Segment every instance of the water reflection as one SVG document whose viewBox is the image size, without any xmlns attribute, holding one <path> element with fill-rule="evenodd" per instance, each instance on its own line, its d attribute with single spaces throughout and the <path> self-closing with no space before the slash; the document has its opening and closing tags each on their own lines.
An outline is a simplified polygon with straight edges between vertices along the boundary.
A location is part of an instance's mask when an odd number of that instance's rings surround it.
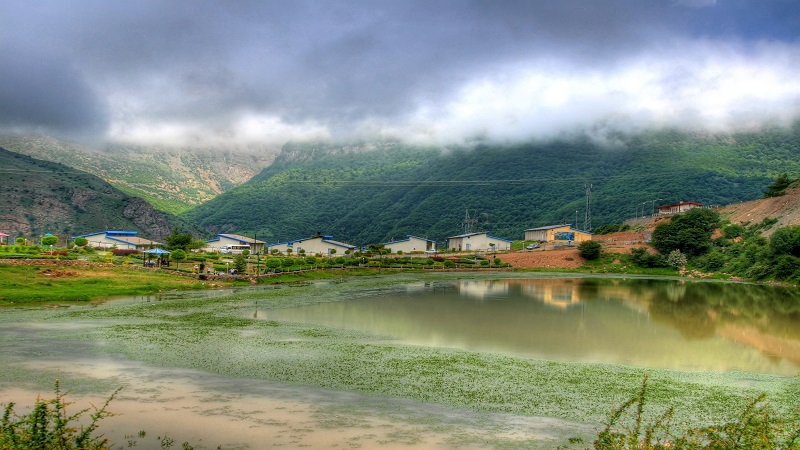
<svg viewBox="0 0 800 450">
<path fill-rule="evenodd" d="M 254 317 L 261 319 L 303 322 L 367 331 L 382 336 L 389 335 L 409 344 L 460 348 L 569 361 L 608 362 L 650 367 L 720 371 L 736 369 L 757 372 L 793 375 L 800 371 L 800 294 L 797 290 L 755 285 L 635 279 L 510 279 L 487 281 L 466 280 L 453 283 L 417 283 L 386 291 L 374 297 L 277 310 L 257 310 Z"/>
</svg>

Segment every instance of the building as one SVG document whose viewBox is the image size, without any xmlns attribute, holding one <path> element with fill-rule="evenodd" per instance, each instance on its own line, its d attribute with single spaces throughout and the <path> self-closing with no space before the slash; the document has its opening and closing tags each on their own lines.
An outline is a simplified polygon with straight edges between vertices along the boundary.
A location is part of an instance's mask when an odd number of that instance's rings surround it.
<svg viewBox="0 0 800 450">
<path fill-rule="evenodd" d="M 206 246 L 202 249 L 207 252 L 217 252 L 235 254 L 241 254 L 244 249 L 248 250 L 253 254 L 263 254 L 267 242 L 248 237 L 234 234 L 218 234 L 216 238 L 206 241 Z"/>
<path fill-rule="evenodd" d="M 699 203 L 693 202 L 681 202 L 670 205 L 658 206 L 658 215 L 665 215 L 682 213 L 692 209 L 697 208 L 703 207 L 703 205 Z"/>
<path fill-rule="evenodd" d="M 345 243 L 333 240 L 333 236 L 318 234 L 312 237 L 290 241 L 283 243 L 272 244 L 269 246 L 270 250 L 276 249 L 283 253 L 287 253 L 290 248 L 294 255 L 304 254 L 309 256 L 319 255 L 328 256 L 336 255 L 343 256 L 349 251 L 351 254 L 356 248 L 355 246 Z"/>
<path fill-rule="evenodd" d="M 485 232 L 478 233 L 469 233 L 456 236 L 448 237 L 448 244 L 447 248 L 453 251 L 505 251 L 510 250 L 511 242 L 513 241 L 493 236 Z"/>
<path fill-rule="evenodd" d="M 9 235 L 4 233 L 0 232 L 0 245 L 8 245 L 9 243 L 8 239 Z"/>
<path fill-rule="evenodd" d="M 525 230 L 525 235 L 524 239 L 527 241 L 536 241 L 554 244 L 565 244 L 569 245 L 586 241 L 592 240 L 592 233 L 576 229 L 570 224 L 562 224 L 529 229 Z"/>
<path fill-rule="evenodd" d="M 128 250 L 137 250 L 141 251 L 163 245 L 162 243 L 143 238 L 137 236 L 138 232 L 134 231 L 119 231 L 108 230 L 99 232 L 75 236 L 72 237 L 73 242 L 75 238 L 86 238 L 88 242 L 87 246 L 105 249 L 114 248 Z"/>
<path fill-rule="evenodd" d="M 407 254 L 414 253 L 423 253 L 427 251 L 436 251 L 436 243 L 435 241 L 410 235 L 407 235 L 407 239 L 398 240 L 384 243 L 384 248 L 388 249 L 391 253 L 397 253 L 400 251 Z"/>
</svg>

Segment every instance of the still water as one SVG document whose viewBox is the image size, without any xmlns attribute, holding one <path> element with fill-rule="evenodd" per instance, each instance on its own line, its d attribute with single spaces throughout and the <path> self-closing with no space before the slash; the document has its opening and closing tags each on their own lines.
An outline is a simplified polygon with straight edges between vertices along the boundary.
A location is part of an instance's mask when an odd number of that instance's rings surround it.
<svg viewBox="0 0 800 450">
<path fill-rule="evenodd" d="M 563 361 L 616 363 L 635 366 L 696 371 L 726 371 L 733 370 L 784 375 L 800 374 L 800 293 L 797 289 L 743 284 L 633 279 L 502 279 L 491 281 L 422 282 L 388 290 L 368 297 L 359 296 L 343 301 L 282 309 L 258 310 L 256 316 L 263 319 L 308 323 L 365 331 L 382 337 L 389 336 L 407 344 L 465 349 Z"/>
</svg>

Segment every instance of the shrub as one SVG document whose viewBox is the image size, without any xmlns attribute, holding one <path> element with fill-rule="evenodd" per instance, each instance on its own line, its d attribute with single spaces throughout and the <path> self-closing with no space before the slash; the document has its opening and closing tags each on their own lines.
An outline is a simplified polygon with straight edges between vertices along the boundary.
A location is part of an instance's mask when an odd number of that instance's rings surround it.
<svg viewBox="0 0 800 450">
<path fill-rule="evenodd" d="M 138 250 L 132 249 L 116 249 L 116 248 L 112 250 L 112 254 L 115 256 L 129 256 L 133 255 L 138 254 Z"/>
<path fill-rule="evenodd" d="M 595 241 L 583 241 L 578 247 L 580 256 L 588 260 L 594 260 L 599 259 L 602 253 L 602 248 L 601 244 Z"/>
<path fill-rule="evenodd" d="M 711 271 L 717 271 L 724 268 L 727 259 L 725 254 L 717 250 L 714 250 L 702 257 L 697 259 L 696 264 L 700 269 Z"/>
<path fill-rule="evenodd" d="M 776 261 L 774 267 L 774 277 L 781 280 L 787 280 L 791 278 L 800 271 L 800 258 L 789 255 L 781 255 Z"/>
<path fill-rule="evenodd" d="M 481 260 L 480 263 L 481 266 L 489 266 L 490 262 L 487 260 Z"/>
<path fill-rule="evenodd" d="M 90 450 L 111 448 L 109 440 L 101 435 L 93 436 L 98 427 L 98 422 L 102 419 L 112 415 L 106 409 L 117 393 L 119 389 L 112 394 L 101 408 L 95 408 L 87 424 L 82 425 L 78 424 L 84 414 L 90 410 L 85 409 L 71 415 L 67 414 L 66 409 L 71 403 L 65 401 L 65 393 L 61 393 L 58 381 L 55 382 L 55 398 L 50 400 L 37 400 L 30 413 L 26 415 L 18 416 L 14 411 L 14 403 L 9 403 L 6 407 L 0 425 L 0 448 L 7 449 L 85 449 Z"/>
<path fill-rule="evenodd" d="M 644 247 L 639 247 L 631 249 L 631 261 L 638 266 L 644 268 L 650 268 L 667 267 L 668 265 L 667 261 L 662 255 L 652 254 Z"/>
<path fill-rule="evenodd" d="M 645 376 L 641 388 L 638 393 L 612 412 L 608 424 L 604 430 L 599 433 L 594 445 L 595 450 L 641 450 L 676 449 L 680 450 L 723 449 L 758 449 L 762 450 L 783 449 L 797 449 L 800 442 L 800 416 L 796 411 L 787 416 L 783 417 L 766 401 L 766 395 L 762 394 L 746 404 L 736 420 L 727 423 L 706 425 L 681 431 L 673 429 L 671 420 L 674 414 L 674 408 L 669 408 L 650 423 L 645 422 L 644 406 L 647 394 L 647 376 Z M 629 413 L 629 422 L 623 425 L 623 417 Z"/>
<path fill-rule="evenodd" d="M 83 247 L 87 245 L 88 245 L 88 241 L 86 238 L 82 237 L 77 237 L 73 242 L 75 246 Z"/>
<path fill-rule="evenodd" d="M 667 258 L 667 263 L 671 266 L 678 268 L 685 266 L 687 263 L 687 257 L 682 253 L 678 249 L 671 251 Z"/>
</svg>

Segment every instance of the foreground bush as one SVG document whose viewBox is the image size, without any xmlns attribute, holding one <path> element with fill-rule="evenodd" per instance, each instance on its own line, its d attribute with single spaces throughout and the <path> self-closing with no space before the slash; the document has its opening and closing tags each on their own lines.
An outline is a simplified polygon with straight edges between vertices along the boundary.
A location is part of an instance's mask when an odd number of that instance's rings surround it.
<svg viewBox="0 0 800 450">
<path fill-rule="evenodd" d="M 793 450 L 800 449 L 800 411 L 793 411 L 789 417 L 783 417 L 766 402 L 763 394 L 746 404 L 742 412 L 736 420 L 728 423 L 693 428 L 682 432 L 674 430 L 671 421 L 674 409 L 669 409 L 651 423 L 644 423 L 643 416 L 647 387 L 647 377 L 645 377 L 641 388 L 637 394 L 612 412 L 608 425 L 598 436 L 593 447 L 598 450 L 658 450 L 743 449 L 766 450 Z M 628 413 L 630 417 L 627 424 L 622 424 L 623 418 Z"/>
<path fill-rule="evenodd" d="M 99 420 L 113 415 L 106 410 L 107 406 L 120 390 L 115 391 L 106 401 L 101 408 L 94 408 L 94 412 L 90 414 L 90 422 L 85 426 L 76 424 L 90 409 L 83 409 L 74 414 L 68 414 L 66 409 L 71 403 L 65 401 L 65 393 L 61 392 L 58 381 L 55 382 L 55 398 L 48 400 L 37 399 L 32 411 L 26 415 L 19 416 L 14 411 L 14 403 L 9 403 L 6 407 L 0 425 L 0 449 L 18 450 L 75 449 L 83 449 L 94 450 L 110 448 L 109 440 L 102 435 L 94 436 Z"/>
</svg>

